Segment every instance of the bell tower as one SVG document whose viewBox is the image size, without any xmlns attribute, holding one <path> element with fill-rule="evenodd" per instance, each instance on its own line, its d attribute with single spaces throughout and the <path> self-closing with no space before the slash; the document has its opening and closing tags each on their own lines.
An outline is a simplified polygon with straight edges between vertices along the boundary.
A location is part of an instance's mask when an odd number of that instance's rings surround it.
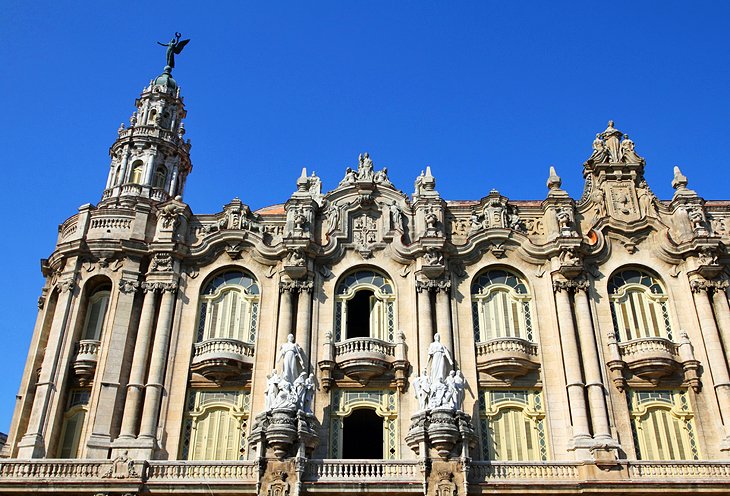
<svg viewBox="0 0 730 496">
<path fill-rule="evenodd" d="M 171 73 L 174 66 L 174 55 L 179 53 L 189 40 L 180 40 L 178 35 L 168 45 L 167 63 L 162 74 L 149 83 L 135 102 L 136 110 L 132 113 L 128 128 L 122 123 L 118 130 L 118 137 L 110 148 L 111 164 L 100 207 L 115 205 L 130 205 L 139 201 L 160 202 L 183 195 L 186 178 L 193 168 L 190 159 L 190 140 L 186 140 L 183 120 L 186 114 L 179 87 Z"/>
</svg>

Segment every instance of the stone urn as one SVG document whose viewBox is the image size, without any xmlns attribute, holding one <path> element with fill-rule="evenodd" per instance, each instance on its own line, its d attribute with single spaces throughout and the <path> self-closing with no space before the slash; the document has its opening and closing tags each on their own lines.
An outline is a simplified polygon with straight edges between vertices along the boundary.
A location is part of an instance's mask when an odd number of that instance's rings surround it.
<svg viewBox="0 0 730 496">
<path fill-rule="evenodd" d="M 428 425 L 428 436 L 430 444 L 437 452 L 441 458 L 446 459 L 460 438 L 460 433 L 457 422 L 455 418 L 455 411 L 450 408 L 438 408 L 431 411 L 430 421 Z"/>
</svg>

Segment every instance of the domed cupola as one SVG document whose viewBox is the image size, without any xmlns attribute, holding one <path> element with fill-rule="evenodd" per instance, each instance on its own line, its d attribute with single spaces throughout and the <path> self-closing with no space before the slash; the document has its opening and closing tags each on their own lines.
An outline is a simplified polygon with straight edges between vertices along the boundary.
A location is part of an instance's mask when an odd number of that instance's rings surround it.
<svg viewBox="0 0 730 496">
<path fill-rule="evenodd" d="M 189 140 L 184 139 L 185 131 L 183 121 L 186 113 L 178 84 L 172 76 L 175 55 L 180 53 L 189 40 L 180 40 L 178 33 L 167 45 L 167 63 L 163 72 L 146 86 L 135 103 L 136 109 L 132 114 L 128 128 L 123 123 L 118 130 L 118 138 L 110 148 L 111 164 L 107 182 L 100 206 L 112 204 L 129 204 L 142 200 L 161 202 L 183 194 L 186 179 L 192 168 L 189 154 L 191 145 Z"/>
</svg>

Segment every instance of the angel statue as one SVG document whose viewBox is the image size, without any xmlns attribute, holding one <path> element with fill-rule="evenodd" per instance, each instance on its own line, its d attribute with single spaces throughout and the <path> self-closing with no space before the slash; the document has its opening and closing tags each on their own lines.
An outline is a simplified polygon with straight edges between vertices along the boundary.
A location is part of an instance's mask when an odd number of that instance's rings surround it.
<svg viewBox="0 0 730 496">
<path fill-rule="evenodd" d="M 180 40 L 181 34 L 182 33 L 176 32 L 174 37 L 169 43 L 165 44 L 157 42 L 159 45 L 167 47 L 166 58 L 167 66 L 171 69 L 175 67 L 175 55 L 180 54 L 184 47 L 189 43 L 190 39 Z"/>
<path fill-rule="evenodd" d="M 290 333 L 287 338 L 287 342 L 282 344 L 279 351 L 278 361 L 282 363 L 282 375 L 283 379 L 292 384 L 305 368 L 305 362 L 303 356 L 303 350 L 298 344 L 294 342 L 294 336 Z"/>
</svg>

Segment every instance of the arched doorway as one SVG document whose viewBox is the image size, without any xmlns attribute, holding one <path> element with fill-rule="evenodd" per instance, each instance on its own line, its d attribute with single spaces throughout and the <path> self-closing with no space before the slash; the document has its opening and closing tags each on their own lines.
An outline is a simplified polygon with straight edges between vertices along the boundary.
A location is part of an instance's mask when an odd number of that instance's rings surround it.
<svg viewBox="0 0 730 496">
<path fill-rule="evenodd" d="M 342 459 L 383 459 L 383 418 L 378 415 L 373 409 L 367 408 L 362 408 L 353 411 L 349 416 L 343 419 Z"/>
</svg>

